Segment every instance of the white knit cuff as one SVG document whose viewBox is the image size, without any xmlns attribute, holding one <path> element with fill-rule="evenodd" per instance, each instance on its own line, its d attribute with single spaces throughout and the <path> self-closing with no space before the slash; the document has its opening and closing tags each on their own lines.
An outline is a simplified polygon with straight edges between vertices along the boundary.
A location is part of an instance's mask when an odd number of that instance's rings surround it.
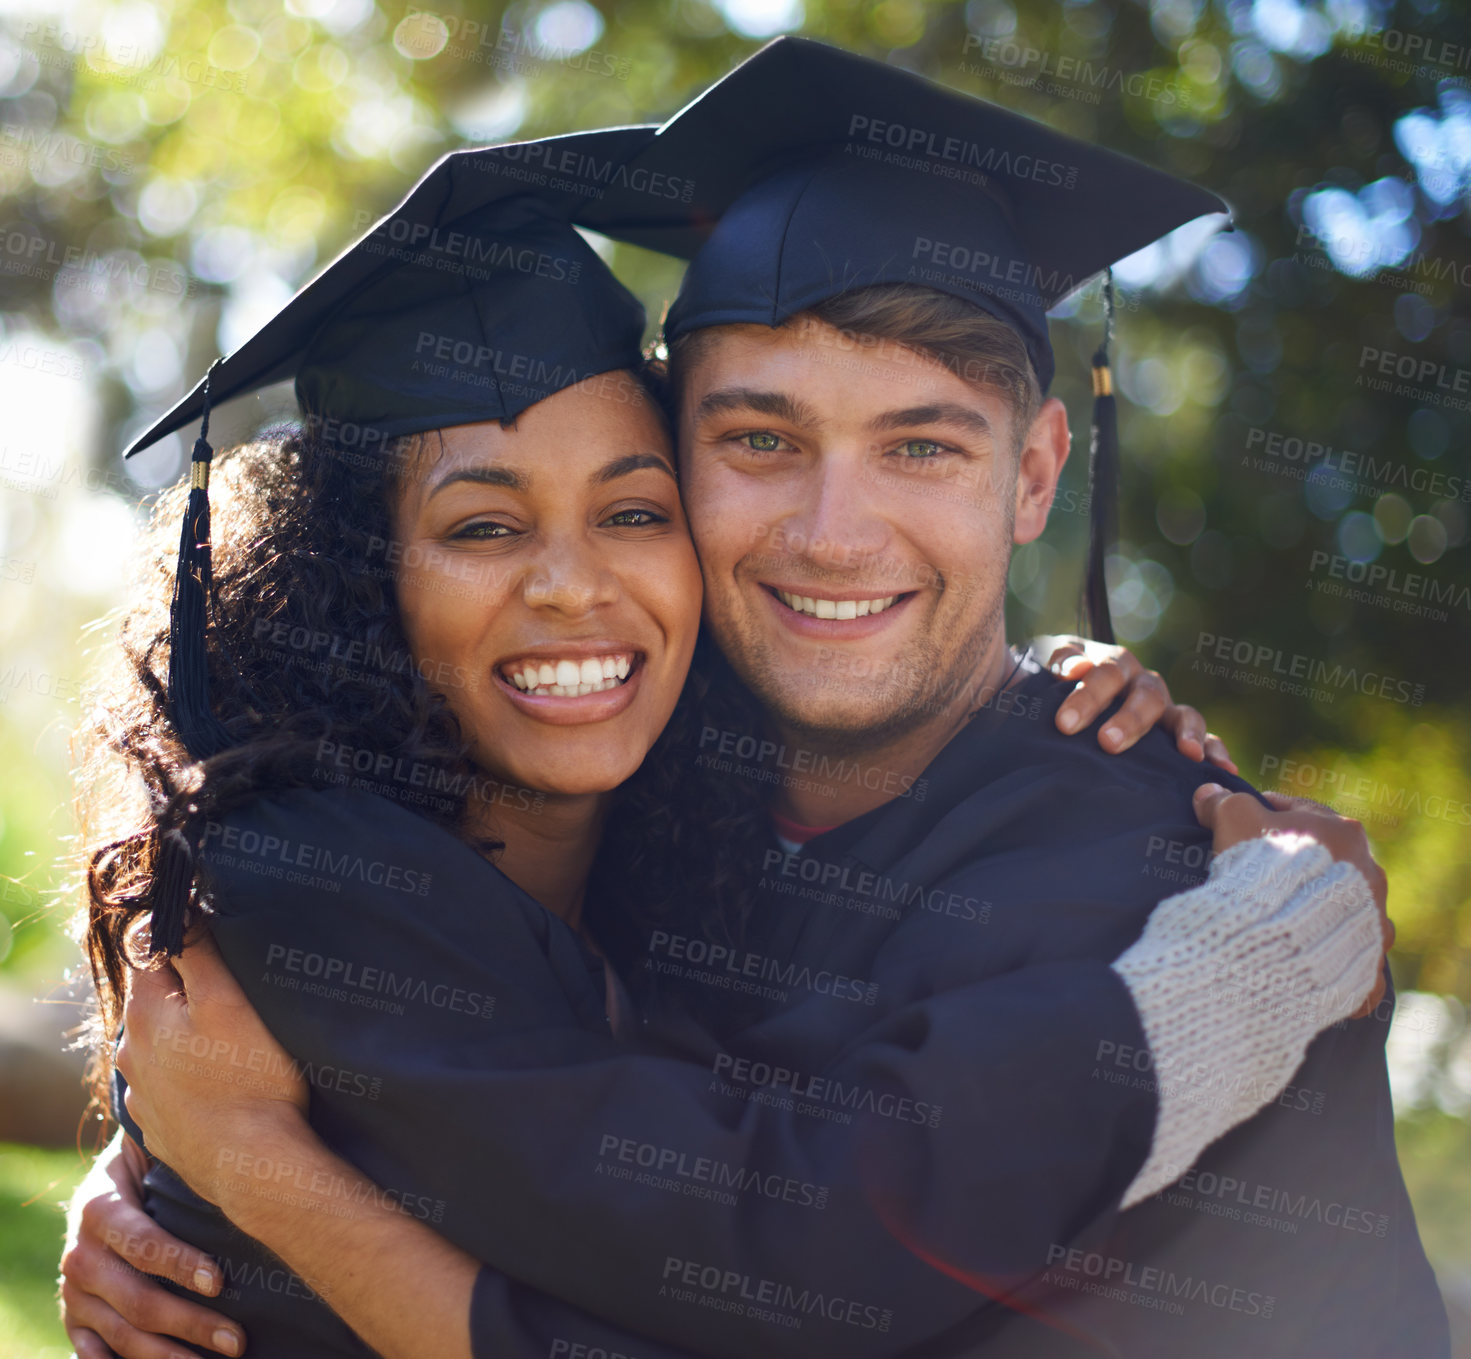
<svg viewBox="0 0 1471 1359">
<path fill-rule="evenodd" d="M 1138 941 L 1112 964 L 1132 993 L 1150 1049 L 1159 1107 L 1151 1153 L 1123 1198 L 1125 1208 L 1160 1190 L 1183 1174 L 1206 1146 L 1280 1095 L 1316 1033 L 1352 1013 L 1371 989 L 1383 955 L 1380 916 L 1367 882 L 1352 864 L 1334 862 L 1323 846 L 1302 835 L 1276 833 L 1241 843 L 1215 858 L 1206 884 L 1160 902 Z"/>
</svg>

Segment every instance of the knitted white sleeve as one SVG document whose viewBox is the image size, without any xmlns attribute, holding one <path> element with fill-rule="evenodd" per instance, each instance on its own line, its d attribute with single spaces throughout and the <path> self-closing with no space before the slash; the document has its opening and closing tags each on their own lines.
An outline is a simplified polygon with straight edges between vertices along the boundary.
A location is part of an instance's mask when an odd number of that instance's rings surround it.
<svg viewBox="0 0 1471 1359">
<path fill-rule="evenodd" d="M 1275 833 L 1240 843 L 1215 858 L 1205 884 L 1158 903 L 1138 941 L 1112 964 L 1133 995 L 1150 1051 L 1158 1098 L 1157 1123 L 1149 1156 L 1122 1200 L 1126 1209 L 1178 1179 L 1209 1144 L 1279 1096 L 1318 1032 L 1351 1014 L 1367 997 L 1381 965 L 1382 939 L 1379 913 L 1363 874 L 1305 835 Z"/>
</svg>

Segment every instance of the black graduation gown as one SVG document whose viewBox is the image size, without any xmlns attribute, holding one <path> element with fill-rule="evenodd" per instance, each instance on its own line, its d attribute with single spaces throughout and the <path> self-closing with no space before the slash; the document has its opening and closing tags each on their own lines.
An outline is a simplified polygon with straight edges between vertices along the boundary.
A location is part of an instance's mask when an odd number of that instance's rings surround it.
<svg viewBox="0 0 1471 1359">
<path fill-rule="evenodd" d="M 713 1064 L 705 1092 L 638 1056 L 493 1079 L 524 1117 L 490 1121 L 476 1190 L 511 1210 L 487 1260 L 610 1318 L 713 1353 L 978 1355 L 1437 1356 L 1448 1353 L 1445 1315 L 1397 1165 L 1384 1053 L 1388 1011 L 1321 1034 L 1281 1096 L 1206 1152 L 1187 1181 L 1122 1215 L 1103 1236 L 1097 1210 L 1124 1189 L 1133 1159 L 1105 1159 L 1128 1111 L 1097 1103 L 1099 1092 L 1154 1088 L 1135 1015 L 1105 998 L 1105 966 L 1137 938 L 1154 904 L 1204 879 L 1211 836 L 1194 819 L 1190 793 L 1203 781 L 1248 784 L 1182 758 L 1158 731 L 1125 756 L 1105 755 L 1090 735 L 1062 737 L 1052 719 L 1070 686 L 1034 673 L 960 733 L 924 771 L 924 797 L 905 796 L 809 842 L 800 856 L 769 855 L 766 908 L 746 955 L 712 964 L 656 946 L 650 961 L 678 964 L 688 984 L 725 987 L 729 978 L 763 980 L 788 993 Z M 794 1205 L 786 1219 L 684 1197 L 700 1156 L 832 1185 L 827 1216 Z M 656 1158 L 647 1171 L 673 1186 L 611 1178 L 596 1143 L 609 1131 Z M 942 1111 L 934 1128 L 903 1113 L 901 1098 Z M 757 1095 L 784 1115 L 768 1129 L 751 1124 Z M 532 1115 L 570 1106 L 585 1111 L 581 1126 Z M 1017 1275 L 1039 1259 L 1051 1268 L 1023 1289 Z M 871 1209 L 832 1212 L 858 1193 Z M 702 1337 L 701 1318 L 714 1316 L 720 1329 Z"/>
<path fill-rule="evenodd" d="M 945 992 L 868 1003 L 825 997 L 841 1022 L 793 1010 L 791 1051 L 827 1084 L 817 1117 L 799 1101 L 730 1098 L 713 1043 L 703 1062 L 645 1052 L 614 1041 L 604 1018 L 602 967 L 569 930 L 468 847 L 398 806 L 363 792 L 293 792 L 256 800 L 211 828 L 203 850 L 212 882 L 213 928 L 225 959 L 269 1027 L 309 1071 L 312 1123 L 326 1143 L 371 1176 L 392 1202 L 485 1262 L 471 1312 L 477 1356 L 621 1354 L 647 1359 L 676 1354 L 802 1353 L 891 1354 L 964 1318 L 975 1304 L 968 1284 L 930 1266 L 892 1231 L 891 1217 L 918 1194 L 917 1219 L 971 1221 L 980 1204 L 1007 1197 L 991 1214 L 994 1265 L 1029 1271 L 1054 1236 L 1069 1241 L 1120 1197 L 1145 1156 L 1156 1109 L 1152 1091 L 1088 1081 L 1099 1031 L 1138 1047 L 1144 1040 L 1127 990 L 1107 966 L 1092 960 L 1056 963 Z M 147 1176 L 147 1207 L 163 1227 L 220 1257 L 229 1284 L 225 1308 L 248 1328 L 251 1356 L 361 1355 L 366 1351 L 309 1291 L 160 1165 Z M 749 1301 L 722 1296 L 691 1306 L 666 1288 L 679 1252 L 681 1278 L 702 1278 L 718 1260 L 722 1290 L 749 1289 Z M 889 1154 L 894 1139 L 931 1161 L 923 1177 Z M 1015 1093 L 1003 1121 L 982 1070 Z M 1017 1160 L 1018 1119 L 1028 1151 Z"/>
</svg>

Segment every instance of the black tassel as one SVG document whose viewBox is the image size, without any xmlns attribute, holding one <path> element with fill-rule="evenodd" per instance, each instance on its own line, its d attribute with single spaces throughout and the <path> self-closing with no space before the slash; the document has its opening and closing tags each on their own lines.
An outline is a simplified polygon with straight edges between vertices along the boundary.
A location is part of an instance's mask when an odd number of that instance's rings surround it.
<svg viewBox="0 0 1471 1359">
<path fill-rule="evenodd" d="M 150 937 L 150 952 L 162 951 L 168 956 L 174 956 L 182 952 L 185 922 L 194 876 L 194 855 L 192 846 L 184 833 L 176 828 L 162 832 L 154 866 L 151 906 Z"/>
<path fill-rule="evenodd" d="M 179 738 L 194 759 L 203 760 L 230 745 L 228 733 L 210 709 L 206 628 L 215 593 L 212 580 L 208 486 L 213 451 L 207 439 L 210 408 L 210 382 L 219 364 L 218 360 L 206 377 L 200 435 L 194 445 L 190 468 L 190 490 L 182 528 L 174 589 L 171 603 L 168 696 L 170 715 Z"/>
<path fill-rule="evenodd" d="M 1090 528 L 1084 598 L 1088 631 L 1093 639 L 1110 644 L 1114 641 L 1105 574 L 1105 561 L 1116 539 L 1119 462 L 1116 407 L 1109 358 L 1109 347 L 1114 331 L 1114 302 L 1111 269 L 1104 275 L 1105 328 L 1103 340 L 1092 359 L 1094 402 L 1090 446 Z"/>
</svg>

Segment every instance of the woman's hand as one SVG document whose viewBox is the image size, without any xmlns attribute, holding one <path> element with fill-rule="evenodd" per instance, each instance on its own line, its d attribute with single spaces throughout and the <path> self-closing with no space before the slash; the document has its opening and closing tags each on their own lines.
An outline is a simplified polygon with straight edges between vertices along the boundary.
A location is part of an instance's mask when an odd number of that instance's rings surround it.
<svg viewBox="0 0 1471 1359">
<path fill-rule="evenodd" d="M 1174 735 L 1178 751 L 1197 763 L 1205 759 L 1233 773 L 1239 772 L 1221 738 L 1207 732 L 1204 716 L 1191 706 L 1173 703 L 1166 683 L 1157 672 L 1146 670 L 1129 649 L 1069 636 L 1038 639 L 1032 644 L 1039 658 L 1046 652 L 1045 665 L 1055 674 L 1078 681 L 1072 694 L 1062 704 L 1055 720 L 1060 731 L 1070 734 L 1088 727 L 1121 692 L 1127 692 L 1127 699 L 1097 736 L 1101 747 L 1113 754 L 1129 749 L 1156 724 Z"/>
<path fill-rule="evenodd" d="M 169 1337 L 233 1357 L 242 1354 L 246 1337 L 240 1327 L 222 1314 L 175 1296 L 146 1276 L 158 1275 L 211 1298 L 220 1292 L 221 1269 L 208 1256 L 164 1231 L 144 1212 L 141 1187 L 147 1160 L 136 1144 L 122 1132 L 98 1159 L 72 1199 L 59 1283 L 63 1325 L 78 1359 L 184 1359 Z"/>
<path fill-rule="evenodd" d="M 1202 825 L 1213 831 L 1213 852 L 1217 855 L 1244 841 L 1276 832 L 1293 832 L 1309 836 L 1326 849 L 1335 861 L 1350 863 L 1363 875 L 1381 915 L 1385 954 L 1394 944 L 1395 930 L 1387 915 L 1387 877 L 1374 858 L 1362 824 L 1311 800 L 1270 793 L 1264 794 L 1274 810 L 1267 809 L 1251 793 L 1233 793 L 1211 782 L 1197 788 L 1194 795 L 1195 812 Z M 1361 1018 L 1373 1011 L 1383 997 L 1386 985 L 1382 967 L 1375 987 L 1363 1005 L 1350 1017 Z"/>
<path fill-rule="evenodd" d="M 228 1212 L 230 1187 L 248 1188 L 241 1176 L 227 1173 L 235 1149 L 248 1150 L 256 1139 L 304 1130 L 309 1090 L 293 1059 L 264 1025 L 224 963 L 207 930 L 186 945 L 172 965 L 131 973 L 124 1013 L 124 1032 L 115 1061 L 128 1086 L 125 1100 L 128 1111 L 143 1130 L 149 1151 L 167 1164 L 199 1194 Z"/>
</svg>

